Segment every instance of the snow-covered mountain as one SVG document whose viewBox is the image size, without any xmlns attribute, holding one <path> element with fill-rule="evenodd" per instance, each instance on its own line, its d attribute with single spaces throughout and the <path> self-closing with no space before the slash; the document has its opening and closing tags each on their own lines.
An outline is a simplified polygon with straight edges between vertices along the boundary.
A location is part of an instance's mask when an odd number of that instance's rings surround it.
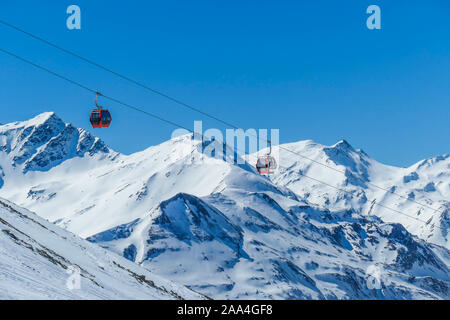
<svg viewBox="0 0 450 320">
<path fill-rule="evenodd" d="M 279 152 L 281 166 L 278 172 L 271 177 L 274 183 L 287 187 L 301 197 L 312 203 L 326 207 L 342 210 L 348 210 L 353 209 L 362 214 L 379 216 L 383 221 L 400 223 L 410 232 L 427 241 L 450 248 L 448 232 L 450 227 L 450 155 L 444 155 L 421 161 L 407 168 L 399 168 L 382 164 L 369 157 L 363 150 L 356 150 L 347 142 L 343 140 L 332 146 L 324 146 L 311 141 L 304 141 L 274 147 L 274 152 Z"/>
<path fill-rule="evenodd" d="M 223 156 L 210 157 L 201 152 L 213 142 L 193 140 L 189 134 L 129 156 L 116 153 L 86 132 L 64 123 L 51 112 L 29 121 L 0 126 L 0 160 L 2 184 L 0 195 L 33 211 L 48 220 L 127 258 L 166 278 L 174 280 L 213 298 L 315 298 L 392 298 L 450 298 L 449 253 L 447 234 L 392 215 L 388 212 L 372 208 L 368 199 L 376 199 L 403 211 L 413 208 L 402 198 L 393 201 L 394 194 L 374 188 L 372 184 L 403 192 L 406 186 L 415 192 L 415 198 L 419 203 L 431 187 L 421 187 L 425 181 L 434 183 L 433 196 L 438 204 L 448 209 L 449 182 L 448 157 L 406 170 L 381 165 L 343 141 L 329 148 L 308 141 L 286 146 L 344 172 L 334 172 L 318 164 L 280 151 L 281 171 L 269 179 L 258 175 L 250 164 L 237 165 L 227 157 L 234 157 L 232 151 Z M 307 181 L 302 174 L 307 174 L 343 188 L 357 197 Z M 421 212 L 421 219 L 434 218 L 430 224 L 439 225 L 448 231 L 448 212 L 442 218 Z M 371 285 L 368 280 L 381 279 L 380 287 Z"/>
<path fill-rule="evenodd" d="M 183 299 L 203 299 L 206 298 L 180 285 L 175 284 L 149 272 L 145 269 L 111 252 L 92 244 L 87 241 L 40 218 L 34 214 L 3 199 L 0 200 L 0 299 Z"/>
<path fill-rule="evenodd" d="M 103 157 L 112 153 L 101 140 L 93 136 L 85 130 L 76 128 L 69 124 L 65 123 L 53 113 L 48 112 L 40 115 L 35 118 L 28 121 L 12 123 L 0 126 L 0 150 L 5 153 L 14 167 L 20 167 L 24 173 L 31 171 L 46 171 L 54 167 L 68 159 L 78 156 L 83 156 L 87 153 L 92 156 L 101 154 Z"/>
</svg>

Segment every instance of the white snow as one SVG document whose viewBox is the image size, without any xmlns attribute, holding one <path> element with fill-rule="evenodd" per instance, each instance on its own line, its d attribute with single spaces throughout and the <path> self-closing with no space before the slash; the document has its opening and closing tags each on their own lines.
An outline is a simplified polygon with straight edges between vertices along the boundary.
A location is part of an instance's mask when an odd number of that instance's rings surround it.
<svg viewBox="0 0 450 320">
<path fill-rule="evenodd" d="M 238 165 L 202 154 L 202 144 L 186 135 L 128 156 L 114 152 L 97 139 L 80 129 L 64 130 L 71 127 L 50 113 L 25 122 L 0 127 L 0 196 L 29 209 L 57 225 L 88 239 L 149 269 L 154 273 L 182 284 L 214 298 L 276 298 L 283 299 L 332 298 L 449 299 L 450 293 L 448 237 L 448 214 L 450 190 L 449 157 L 444 156 L 422 162 L 406 169 L 382 165 L 343 141 L 331 146 L 324 146 L 309 140 L 282 146 L 335 169 L 331 169 L 274 147 L 274 152 L 280 154 L 280 170 L 269 178 L 258 175 L 248 163 Z M 382 290 L 370 290 L 366 284 L 366 269 L 375 265 L 383 270 L 384 286 Z M 413 191 L 418 202 L 429 201 L 430 206 L 447 210 L 442 216 L 429 208 L 419 213 L 417 204 L 375 187 L 374 184 L 407 196 Z M 384 205 L 431 222 L 427 225 L 371 204 L 374 199 Z M 300 172 L 352 193 L 343 192 L 306 178 Z M 253 163 L 257 155 L 251 155 L 249 163 Z M 47 130 L 36 129 L 48 125 L 52 127 Z"/>
<path fill-rule="evenodd" d="M 180 285 L 170 282 L 107 250 L 103 249 L 49 223 L 36 215 L 5 200 L 0 198 L 0 299 L 177 299 L 181 297 L 189 299 L 205 299 L 197 294 Z M 67 286 L 71 274 L 67 270 L 76 265 L 81 271 L 80 288 Z"/>
<path fill-rule="evenodd" d="M 300 142 L 282 145 L 281 149 L 274 147 L 274 152 L 279 152 L 280 158 L 280 169 L 270 178 L 274 183 L 287 187 L 298 195 L 312 203 L 338 210 L 344 210 L 353 209 L 364 214 L 376 215 L 386 222 L 400 223 L 406 227 L 408 231 L 427 241 L 450 248 L 448 233 L 450 225 L 449 215 L 450 203 L 450 156 L 444 155 L 422 161 L 408 168 L 401 168 L 385 165 L 378 162 L 359 150 L 355 150 L 346 143 L 340 142 L 331 147 L 318 144 L 311 141 Z M 291 150 L 305 157 L 305 158 L 285 150 Z M 380 204 L 372 206 L 373 201 Z M 304 176 L 313 177 L 315 181 Z M 254 154 L 250 159 L 256 159 Z"/>
</svg>

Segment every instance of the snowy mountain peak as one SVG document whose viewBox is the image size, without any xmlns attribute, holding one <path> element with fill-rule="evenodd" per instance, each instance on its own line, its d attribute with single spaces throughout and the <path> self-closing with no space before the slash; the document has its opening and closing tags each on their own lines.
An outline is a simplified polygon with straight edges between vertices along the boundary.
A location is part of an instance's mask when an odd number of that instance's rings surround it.
<svg viewBox="0 0 450 320">
<path fill-rule="evenodd" d="M 63 122 L 62 119 L 57 116 L 55 112 L 44 112 L 29 120 L 27 121 L 31 124 L 39 125 L 40 124 L 49 123 L 47 124 L 56 123 L 61 123 Z"/>
<path fill-rule="evenodd" d="M 450 155 L 448 154 L 443 154 L 445 155 L 441 155 L 430 158 L 424 160 L 419 162 L 417 165 L 417 169 L 423 168 L 427 168 L 440 165 L 444 165 L 444 163 L 447 163 L 447 165 L 450 165 Z"/>
<path fill-rule="evenodd" d="M 343 151 L 355 151 L 353 147 L 345 140 L 341 140 L 331 147 L 333 148 L 337 148 Z"/>
<path fill-rule="evenodd" d="M 44 125 L 51 127 L 60 127 L 64 125 L 64 122 L 53 112 L 44 112 L 28 120 L 22 121 L 18 121 L 13 123 L 1 125 L 0 128 L 0 132 L 15 129 L 21 128 L 38 127 Z"/>
<path fill-rule="evenodd" d="M 14 167 L 20 167 L 24 172 L 33 171 L 46 171 L 70 158 L 77 157 L 82 157 L 86 154 L 92 156 L 97 153 L 108 154 L 111 150 L 99 139 L 94 137 L 83 129 L 78 129 L 62 120 L 53 112 L 45 112 L 27 121 L 17 122 L 0 126 L 0 150 L 7 154 L 10 164 Z"/>
</svg>

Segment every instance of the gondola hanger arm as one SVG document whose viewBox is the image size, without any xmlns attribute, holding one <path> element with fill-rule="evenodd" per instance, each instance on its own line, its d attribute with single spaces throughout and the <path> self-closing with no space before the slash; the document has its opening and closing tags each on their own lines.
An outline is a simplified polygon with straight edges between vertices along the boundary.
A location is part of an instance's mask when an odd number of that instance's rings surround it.
<svg viewBox="0 0 450 320">
<path fill-rule="evenodd" d="M 98 109 L 102 109 L 102 107 L 98 105 L 98 97 L 103 95 L 101 93 L 97 91 L 95 94 L 96 94 L 95 99 L 95 104 Z"/>
</svg>

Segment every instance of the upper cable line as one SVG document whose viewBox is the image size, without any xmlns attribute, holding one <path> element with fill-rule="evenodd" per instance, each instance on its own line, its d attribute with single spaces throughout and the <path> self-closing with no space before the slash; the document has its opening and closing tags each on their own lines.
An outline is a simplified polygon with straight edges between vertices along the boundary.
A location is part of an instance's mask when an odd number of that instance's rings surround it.
<svg viewBox="0 0 450 320">
<path fill-rule="evenodd" d="M 135 80 L 130 77 L 123 74 L 115 71 L 109 68 L 90 59 L 84 57 L 70 50 L 64 48 L 43 38 L 22 29 L 5 21 L 1 20 L 0 19 L 0 23 L 8 27 L 20 32 L 24 34 L 48 45 L 63 52 L 79 59 L 89 64 L 121 78 L 122 79 L 134 84 L 151 92 L 169 100 L 175 103 L 190 109 L 194 111 L 210 118 L 223 124 L 237 129 L 238 127 L 215 116 L 205 112 L 191 105 L 158 90 L 150 87 L 142 82 Z"/>
</svg>

